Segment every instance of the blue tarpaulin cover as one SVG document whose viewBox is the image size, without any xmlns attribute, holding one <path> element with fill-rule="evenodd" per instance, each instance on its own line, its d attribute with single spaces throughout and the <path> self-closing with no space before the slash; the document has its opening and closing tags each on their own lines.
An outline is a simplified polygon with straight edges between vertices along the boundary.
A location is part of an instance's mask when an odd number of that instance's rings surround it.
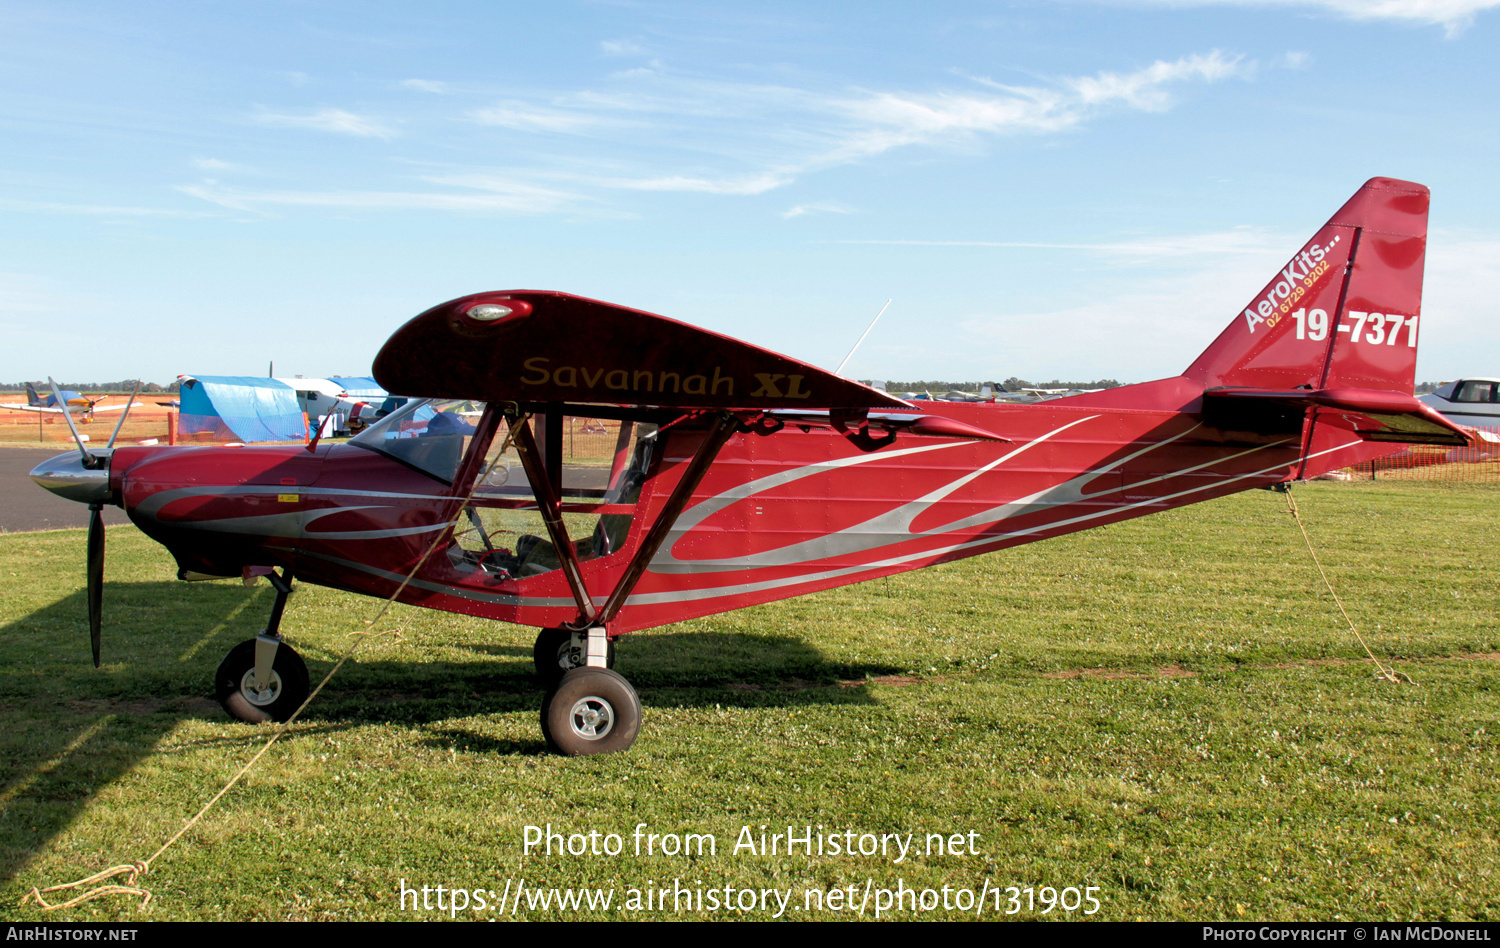
<svg viewBox="0 0 1500 948">
<path fill-rule="evenodd" d="M 183 434 L 214 433 L 214 440 L 236 440 L 244 442 L 299 441 L 306 438 L 306 425 L 293 388 L 274 379 L 255 377 L 208 377 L 184 378 L 180 393 L 179 431 Z"/>
<path fill-rule="evenodd" d="M 373 402 L 384 399 L 388 394 L 373 378 L 365 377 L 329 377 L 328 380 L 341 387 L 351 398 Z"/>
</svg>

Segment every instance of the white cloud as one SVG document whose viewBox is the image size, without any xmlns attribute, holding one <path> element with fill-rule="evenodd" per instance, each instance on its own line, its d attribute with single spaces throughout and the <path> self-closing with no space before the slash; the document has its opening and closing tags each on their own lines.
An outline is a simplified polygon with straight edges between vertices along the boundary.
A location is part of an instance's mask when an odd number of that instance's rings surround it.
<svg viewBox="0 0 1500 948">
<path fill-rule="evenodd" d="M 852 214 L 852 210 L 831 204 L 818 203 L 816 204 L 806 204 L 794 206 L 782 214 L 783 219 L 790 219 L 814 213 Z"/>
<path fill-rule="evenodd" d="M 609 78 L 615 81 L 644 78 L 657 75 L 663 71 L 665 67 L 662 61 L 658 59 L 651 59 L 646 66 L 632 68 L 611 73 Z"/>
<path fill-rule="evenodd" d="M 623 39 L 609 40 L 600 42 L 600 48 L 606 55 L 615 56 L 644 55 L 647 51 L 637 43 L 631 40 Z"/>
<path fill-rule="evenodd" d="M 949 136 L 974 133 L 1057 132 L 1078 125 L 1099 108 L 1117 104 L 1144 111 L 1162 111 L 1172 104 L 1168 86 L 1190 81 L 1214 82 L 1229 78 L 1251 78 L 1255 63 L 1214 50 L 1207 54 L 1195 54 L 1171 62 L 1159 61 L 1129 74 L 1103 72 L 1093 76 L 1060 78 L 1055 87 L 1003 85 L 984 78 L 974 80 L 998 91 L 998 95 L 881 93 L 837 103 L 857 125 L 825 159 L 838 161 L 876 154 L 900 146 L 934 142 Z"/>
<path fill-rule="evenodd" d="M 1500 6 L 1500 0 L 1135 0 L 1139 4 L 1152 6 L 1186 7 L 1195 6 L 1296 7 L 1322 9 L 1354 20 L 1391 20 L 1443 26 L 1451 39 L 1471 25 L 1477 14 Z"/>
<path fill-rule="evenodd" d="M 753 197 L 787 186 L 805 174 L 872 158 L 899 147 L 946 148 L 971 147 L 974 139 L 1014 133 L 1049 134 L 1068 130 L 1109 111 L 1156 112 L 1171 107 L 1173 89 L 1253 76 L 1255 63 L 1216 50 L 1148 64 L 1135 71 L 1059 77 L 1026 85 L 1003 85 L 988 79 L 972 79 L 980 87 L 917 93 L 901 90 L 830 90 L 707 79 L 655 71 L 649 76 L 612 80 L 606 86 L 505 99 L 467 114 L 476 124 L 534 134 L 577 136 L 564 154 L 537 154 L 530 167 L 507 177 L 562 183 L 577 194 L 534 185 L 476 195 L 429 192 L 426 188 L 242 191 L 204 180 L 181 190 L 200 199 L 243 210 L 283 206 L 370 207 L 529 212 L 578 203 L 606 191 L 667 192 Z M 397 130 L 369 116 L 329 108 L 300 113 L 261 112 L 253 118 L 260 124 L 389 139 Z M 807 203 L 782 213 L 785 220 L 813 213 L 850 213 L 833 205 Z M 399 85 L 428 94 L 449 90 L 434 80 L 406 79 Z M 480 167 L 474 174 L 440 181 L 459 188 L 492 175 Z M 231 170 L 215 159 L 200 160 L 206 170 Z M 604 48 L 626 54 L 626 41 L 608 41 Z"/>
<path fill-rule="evenodd" d="M 1202 255 L 1246 255 L 1260 257 L 1274 257 L 1291 246 L 1287 238 L 1269 231 L 1251 228 L 1236 228 L 1229 231 L 1125 241 L 1094 243 L 1074 243 L 966 240 L 864 239 L 838 240 L 833 243 L 941 247 L 976 247 L 1086 251 L 1131 258 L 1166 258 Z"/>
<path fill-rule="evenodd" d="M 585 111 L 538 107 L 516 102 L 509 102 L 473 112 L 471 117 L 481 124 L 515 129 L 521 131 L 567 133 L 600 124 L 605 121 L 604 117 Z"/>
<path fill-rule="evenodd" d="M 641 179 L 619 178 L 594 178 L 595 183 L 606 187 L 641 191 L 694 192 L 733 195 L 756 195 L 789 184 L 792 178 L 772 172 L 719 179 L 714 179 L 676 175 Z"/>
<path fill-rule="evenodd" d="M 0 208 L 24 212 L 33 212 L 51 214 L 71 214 L 87 216 L 145 218 L 149 217 L 172 218 L 199 217 L 203 215 L 172 209 L 117 205 L 71 204 L 60 202 L 21 201 L 9 199 L 0 199 Z"/>
<path fill-rule="evenodd" d="M 1207 55 L 1194 55 L 1171 62 L 1158 61 L 1143 69 L 1124 75 L 1107 72 L 1095 76 L 1068 80 L 1080 103 L 1086 106 L 1100 105 L 1118 101 L 1138 109 L 1149 111 L 1161 111 L 1171 104 L 1165 85 L 1194 79 L 1210 82 L 1237 76 L 1246 77 L 1251 73 L 1251 67 L 1241 65 L 1242 57 L 1227 58 L 1216 49 Z"/>
<path fill-rule="evenodd" d="M 1058 78 L 1049 84 L 1010 87 L 983 78 L 974 81 L 994 91 L 826 93 L 783 86 L 711 81 L 660 74 L 639 77 L 618 88 L 554 94 L 543 104 L 511 99 L 470 114 L 477 123 L 527 132 L 588 135 L 602 139 L 627 131 L 630 150 L 646 139 L 663 155 L 693 153 L 692 165 L 702 167 L 705 152 L 721 162 L 758 165 L 759 171 L 720 173 L 681 170 L 633 175 L 601 174 L 592 177 L 600 187 L 652 191 L 694 191 L 732 195 L 756 195 L 789 183 L 805 173 L 871 157 L 904 146 L 944 147 L 958 139 L 1019 132 L 1052 133 L 1072 128 L 1110 108 L 1160 112 L 1172 105 L 1171 88 L 1252 76 L 1256 66 L 1242 57 L 1215 51 L 1150 64 L 1131 73 L 1102 72 L 1091 76 Z M 616 167 L 620 159 L 612 153 L 607 163 Z"/>
<path fill-rule="evenodd" d="M 303 115 L 270 113 L 259 113 L 254 118 L 258 123 L 271 126 L 313 129 L 357 136 L 390 139 L 396 135 L 393 130 L 371 119 L 342 110 L 329 108 Z"/>
<path fill-rule="evenodd" d="M 242 211 L 263 212 L 276 207 L 315 207 L 356 210 L 428 210 L 511 214 L 552 212 L 579 202 L 581 197 L 569 193 L 486 176 L 456 176 L 428 179 L 431 183 L 469 188 L 480 193 L 443 191 L 262 191 L 226 188 L 214 184 L 178 186 L 179 191 L 219 206 Z"/>
<path fill-rule="evenodd" d="M 209 171 L 219 171 L 240 172 L 248 170 L 245 166 L 235 164 L 217 159 L 196 157 L 191 160 L 195 166 L 201 169 Z"/>
<path fill-rule="evenodd" d="M 956 133 L 1015 131 L 1059 131 L 1077 122 L 1077 117 L 1064 107 L 1066 96 L 1050 90 L 1016 90 L 1014 95 L 1002 97 L 945 94 L 914 96 L 883 92 L 861 100 L 849 100 L 842 105 L 857 126 L 823 160 L 833 163 L 878 154 L 894 148 L 926 142 Z"/>
</svg>

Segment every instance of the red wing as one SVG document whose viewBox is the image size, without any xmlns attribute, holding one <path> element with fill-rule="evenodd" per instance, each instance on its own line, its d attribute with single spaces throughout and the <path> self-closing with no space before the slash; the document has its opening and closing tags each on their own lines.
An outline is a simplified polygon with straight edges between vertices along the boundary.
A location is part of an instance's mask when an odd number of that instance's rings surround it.
<svg viewBox="0 0 1500 948">
<path fill-rule="evenodd" d="M 739 408 L 744 409 L 905 407 L 905 403 L 887 394 L 774 352 L 661 316 L 557 292 L 515 291 L 477 294 L 440 304 L 408 322 L 385 343 L 374 363 L 374 377 L 386 390 L 414 396 L 480 399 L 490 401 L 630 404 L 685 408 Z"/>
</svg>

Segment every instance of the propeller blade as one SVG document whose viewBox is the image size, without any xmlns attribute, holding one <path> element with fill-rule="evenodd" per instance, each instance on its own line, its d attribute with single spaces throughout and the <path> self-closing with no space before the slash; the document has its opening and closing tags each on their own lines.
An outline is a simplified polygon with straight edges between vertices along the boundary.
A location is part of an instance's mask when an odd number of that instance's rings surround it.
<svg viewBox="0 0 1500 948">
<path fill-rule="evenodd" d="M 71 412 L 55 380 L 49 375 L 48 380 L 53 392 L 55 400 L 74 437 L 83 461 L 84 467 L 92 469 L 95 465 L 92 457 L 86 449 L 82 439 L 73 421 Z"/>
<path fill-rule="evenodd" d="M 96 668 L 101 666 L 102 596 L 104 556 L 104 526 L 102 518 L 102 505 L 90 504 L 91 511 L 87 546 L 87 584 L 89 629 L 93 661 Z"/>
<path fill-rule="evenodd" d="M 141 381 L 137 380 L 134 390 L 131 395 L 126 407 L 122 412 L 120 418 L 108 443 L 107 450 L 112 449 L 114 444 L 139 393 L 142 385 Z"/>
</svg>

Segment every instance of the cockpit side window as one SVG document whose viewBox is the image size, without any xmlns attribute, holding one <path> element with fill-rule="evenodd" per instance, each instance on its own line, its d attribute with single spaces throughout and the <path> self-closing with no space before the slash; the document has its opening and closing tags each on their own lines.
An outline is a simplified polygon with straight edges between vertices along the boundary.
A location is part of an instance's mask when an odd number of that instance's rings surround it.
<svg viewBox="0 0 1500 948">
<path fill-rule="evenodd" d="M 1454 399 L 1458 402 L 1473 403 L 1492 403 L 1496 401 L 1496 390 L 1500 383 L 1488 381 L 1470 380 L 1462 382 Z"/>
<path fill-rule="evenodd" d="M 657 442 L 657 425 L 624 420 L 555 415 L 534 421 L 536 441 L 543 454 L 543 467 L 554 474 L 564 524 L 580 562 L 617 553 L 626 545 L 644 485 L 650 473 Z M 495 576 L 521 578 L 542 574 L 561 567 L 559 557 L 537 508 L 534 492 L 516 447 L 507 438 L 504 426 L 496 433 L 478 473 L 479 480 L 450 554 L 456 565 L 481 569 Z"/>
</svg>

